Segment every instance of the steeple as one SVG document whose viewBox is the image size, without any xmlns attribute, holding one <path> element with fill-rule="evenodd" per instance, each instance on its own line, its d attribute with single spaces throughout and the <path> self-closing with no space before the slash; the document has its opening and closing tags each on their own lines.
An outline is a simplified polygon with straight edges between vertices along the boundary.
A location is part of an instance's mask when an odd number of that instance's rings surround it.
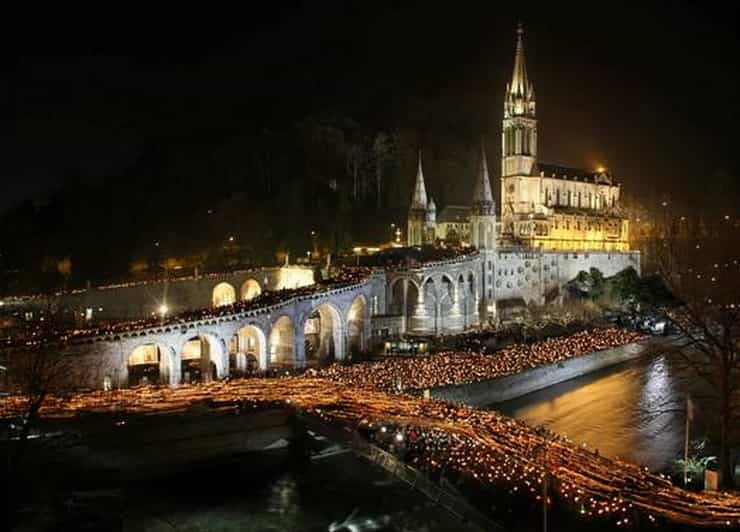
<svg viewBox="0 0 740 532">
<path fill-rule="evenodd" d="M 505 117 L 522 116 L 535 117 L 535 99 L 534 88 L 527 75 L 523 38 L 524 30 L 520 22 L 517 29 L 517 40 L 514 65 L 511 84 L 507 84 L 505 100 Z"/>
<path fill-rule="evenodd" d="M 423 173 L 421 151 L 420 149 L 418 159 L 418 167 L 414 191 L 408 215 L 408 246 L 414 246 L 429 245 L 434 244 L 436 235 L 436 207 L 431 196 L 427 196 Z"/>
<path fill-rule="evenodd" d="M 527 75 L 525 58 L 523 40 L 524 29 L 520 22 L 517 29 L 517 42 L 512 80 L 510 87 L 510 92 L 515 95 L 521 96 L 525 96 L 528 92 L 529 87 Z"/>
<path fill-rule="evenodd" d="M 484 143 L 481 140 L 481 154 L 478 169 L 478 173 L 474 187 L 473 202 L 473 209 L 481 215 L 492 214 L 494 207 L 494 202 L 491 188 Z"/>
<path fill-rule="evenodd" d="M 411 203 L 411 209 L 426 209 L 428 205 L 428 201 L 425 186 L 422 165 L 422 157 L 421 150 L 419 150 L 418 159 L 418 167 L 414 192 Z"/>
<path fill-rule="evenodd" d="M 504 106 L 504 117 L 502 127 L 502 193 L 501 198 L 502 214 L 506 214 L 506 210 L 512 208 L 512 202 L 518 201 L 510 195 L 517 190 L 519 186 L 516 181 L 504 186 L 504 182 L 508 176 L 532 176 L 535 168 L 537 155 L 537 132 L 535 106 L 535 94 L 533 85 L 527 75 L 523 38 L 523 29 L 520 23 L 517 30 L 517 40 L 515 57 L 511 83 L 506 86 Z"/>
</svg>

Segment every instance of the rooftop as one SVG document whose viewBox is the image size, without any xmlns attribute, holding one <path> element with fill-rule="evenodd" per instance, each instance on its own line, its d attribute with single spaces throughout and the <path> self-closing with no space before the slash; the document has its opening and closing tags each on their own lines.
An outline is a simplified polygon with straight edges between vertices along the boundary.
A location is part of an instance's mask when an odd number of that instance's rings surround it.
<svg viewBox="0 0 740 532">
<path fill-rule="evenodd" d="M 468 223 L 471 211 L 471 207 L 458 205 L 447 205 L 441 212 L 437 219 L 437 223 Z"/>
<path fill-rule="evenodd" d="M 601 184 L 616 185 L 617 183 L 612 174 L 605 170 L 601 172 L 574 168 L 548 163 L 537 163 L 537 171 L 541 177 L 550 177 L 567 180 L 580 181 Z"/>
</svg>

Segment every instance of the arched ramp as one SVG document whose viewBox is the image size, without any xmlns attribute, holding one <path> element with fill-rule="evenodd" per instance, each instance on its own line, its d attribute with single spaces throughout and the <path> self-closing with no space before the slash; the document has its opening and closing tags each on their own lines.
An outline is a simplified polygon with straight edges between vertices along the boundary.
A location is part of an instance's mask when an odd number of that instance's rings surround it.
<svg viewBox="0 0 740 532">
<path fill-rule="evenodd" d="M 263 330 L 259 327 L 251 324 L 240 327 L 235 336 L 235 348 L 233 351 L 233 361 L 230 361 L 233 372 L 238 375 L 252 373 L 255 369 L 264 370 L 268 368 L 267 351 L 267 339 Z"/>
<path fill-rule="evenodd" d="M 221 282 L 214 287 L 212 291 L 212 307 L 218 307 L 230 305 L 236 303 L 236 293 L 234 287 L 229 283 L 225 282 Z"/>
<path fill-rule="evenodd" d="M 367 300 L 364 295 L 360 294 L 353 301 L 347 313 L 347 321 L 348 355 L 355 357 L 367 349 L 367 341 L 366 334 L 368 317 L 368 307 Z"/>
<path fill-rule="evenodd" d="M 303 332 L 305 340 L 305 360 L 308 365 L 318 365 L 344 359 L 346 353 L 343 330 L 343 323 L 341 315 L 335 306 L 329 303 L 324 303 L 315 308 L 305 319 L 303 325 Z"/>
<path fill-rule="evenodd" d="M 282 316 L 274 322 L 270 333 L 269 344 L 270 353 L 269 362 L 270 367 L 294 367 L 295 363 L 295 338 L 294 325 L 292 319 L 288 316 Z"/>
<path fill-rule="evenodd" d="M 182 379 L 183 383 L 192 383 L 209 382 L 215 379 L 222 379 L 228 375 L 229 367 L 228 353 L 222 340 L 211 333 L 202 333 L 197 336 L 191 337 L 183 346 L 180 352 Z"/>
<path fill-rule="evenodd" d="M 177 385 L 180 380 L 180 373 L 179 362 L 173 349 L 162 343 L 148 343 L 137 346 L 129 355 L 127 361 L 128 386 L 132 386 L 152 384 L 160 384 Z"/>
<path fill-rule="evenodd" d="M 258 296 L 262 293 L 262 289 L 260 284 L 254 279 L 247 279 L 242 285 L 240 291 L 240 299 L 243 301 L 248 301 Z"/>
</svg>

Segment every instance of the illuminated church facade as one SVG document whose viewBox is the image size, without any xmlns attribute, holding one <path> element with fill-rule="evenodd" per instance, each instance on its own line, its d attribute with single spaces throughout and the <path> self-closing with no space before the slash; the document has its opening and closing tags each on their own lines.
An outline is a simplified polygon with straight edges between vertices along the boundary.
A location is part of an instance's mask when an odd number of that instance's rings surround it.
<svg viewBox="0 0 740 532">
<path fill-rule="evenodd" d="M 471 206 L 446 206 L 437 218 L 436 204 L 427 192 L 420 152 L 416 179 L 408 219 L 408 246 L 433 245 L 440 242 L 458 242 L 478 249 L 477 272 L 481 316 L 496 314 L 497 303 L 507 299 L 546 302 L 581 271 L 596 267 L 606 275 L 612 275 L 630 266 L 640 272 L 640 253 L 629 248 L 629 222 L 620 205 L 621 187 L 607 170 L 588 171 L 541 163 L 537 158 L 538 143 L 535 89 L 527 74 L 521 25 L 517 31 L 517 43 L 512 79 L 506 87 L 501 138 L 501 206 L 498 220 L 491 188 L 485 149 L 481 147 L 473 189 Z"/>
<path fill-rule="evenodd" d="M 629 223 L 620 206 L 621 185 L 602 167 L 593 172 L 539 162 L 536 157 L 538 143 L 535 89 L 527 74 L 521 26 L 518 33 L 512 81 L 506 86 L 501 141 L 501 199 L 500 220 L 496 230 L 496 238 L 505 243 L 543 250 L 629 251 Z M 475 224 L 471 224 L 471 217 L 475 215 L 475 203 L 489 199 L 476 196 L 482 189 L 475 190 L 473 207 L 449 206 L 442 211 L 438 220 L 434 201 L 426 194 L 420 153 L 416 181 L 408 221 L 408 243 L 413 246 L 432 244 L 437 240 L 449 241 L 451 235 L 465 243 L 473 244 L 476 239 Z M 482 152 L 479 169 L 487 164 Z M 480 174 L 475 183 L 479 188 Z"/>
</svg>

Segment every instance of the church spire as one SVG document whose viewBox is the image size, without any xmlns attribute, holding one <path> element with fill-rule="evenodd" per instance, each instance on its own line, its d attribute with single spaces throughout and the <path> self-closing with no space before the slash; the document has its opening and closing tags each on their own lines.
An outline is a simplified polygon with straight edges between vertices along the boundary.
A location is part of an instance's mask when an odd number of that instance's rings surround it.
<svg viewBox="0 0 740 532">
<path fill-rule="evenodd" d="M 478 169 L 478 173 L 474 187 L 473 204 L 475 208 L 488 211 L 493 209 L 494 202 L 491 188 L 484 143 L 481 140 L 481 156 Z"/>
<path fill-rule="evenodd" d="M 411 209 L 426 209 L 428 205 L 427 193 L 426 192 L 422 167 L 422 155 L 421 150 L 419 150 L 418 157 L 418 167 L 415 186 L 411 204 Z"/>
<path fill-rule="evenodd" d="M 525 58 L 523 40 L 524 29 L 520 21 L 517 30 L 517 42 L 514 67 L 510 89 L 511 94 L 522 97 L 526 96 L 529 91 L 529 85 L 527 75 Z"/>
<path fill-rule="evenodd" d="M 535 113 L 535 101 L 534 88 L 527 75 L 527 71 L 523 40 L 524 29 L 520 22 L 517 29 L 517 40 L 514 64 L 511 83 L 507 84 L 505 100 L 505 117 L 522 116 L 534 117 Z"/>
</svg>

